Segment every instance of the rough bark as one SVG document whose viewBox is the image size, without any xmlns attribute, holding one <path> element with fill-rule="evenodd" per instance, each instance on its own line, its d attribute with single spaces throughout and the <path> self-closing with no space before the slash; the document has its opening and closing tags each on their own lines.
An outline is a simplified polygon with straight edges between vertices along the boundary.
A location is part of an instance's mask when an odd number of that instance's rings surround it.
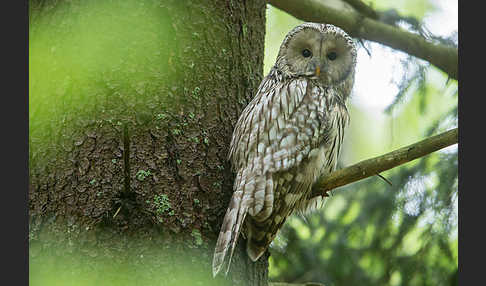
<svg viewBox="0 0 486 286">
<path fill-rule="evenodd" d="M 265 1 L 141 1 L 160 14 L 162 27 L 168 31 L 160 41 L 159 60 L 168 64 L 136 86 L 123 87 L 124 83 L 111 79 L 118 74 L 107 72 L 94 76 L 96 84 L 89 88 L 80 87 L 83 83 L 71 81 L 57 93 L 36 89 L 36 79 L 29 80 L 30 96 L 50 97 L 49 104 L 30 105 L 29 216 L 30 262 L 34 272 L 51 262 L 56 264 L 56 272 L 70 272 L 68 265 L 86 266 L 93 271 L 90 277 L 98 277 L 102 283 L 104 274 L 99 271 L 108 265 L 127 281 L 149 282 L 164 280 L 166 285 L 180 285 L 181 280 L 194 285 L 217 285 L 227 283 L 234 285 L 267 285 L 268 256 L 264 256 L 257 263 L 249 262 L 242 246 L 237 248 L 229 275 L 212 280 L 210 264 L 217 234 L 232 191 L 233 175 L 226 157 L 233 127 L 241 110 L 249 101 L 262 78 L 265 11 Z M 77 17 L 80 5 L 96 5 L 97 1 L 31 1 L 30 37 L 35 37 L 37 21 L 45 21 L 57 13 L 64 13 L 65 17 Z M 127 43 L 124 47 L 128 58 L 144 43 Z M 69 34 L 60 24 L 55 35 Z M 52 260 L 46 259 L 46 254 L 56 256 Z M 144 69 L 141 63 L 133 69 Z"/>
</svg>

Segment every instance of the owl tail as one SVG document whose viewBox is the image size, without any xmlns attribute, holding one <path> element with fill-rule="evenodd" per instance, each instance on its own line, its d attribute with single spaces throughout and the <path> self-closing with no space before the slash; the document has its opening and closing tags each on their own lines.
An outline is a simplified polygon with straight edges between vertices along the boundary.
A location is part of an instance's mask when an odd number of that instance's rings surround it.
<svg viewBox="0 0 486 286">
<path fill-rule="evenodd" d="M 263 255 L 269 246 L 276 234 L 281 224 L 275 222 L 274 218 L 272 215 L 269 219 L 259 222 L 251 218 L 247 222 L 247 243 L 246 247 L 247 253 L 251 260 L 255 262 Z"/>
<path fill-rule="evenodd" d="M 251 260 L 254 262 L 256 261 L 263 255 L 267 248 L 267 242 L 263 240 L 257 240 L 253 238 L 250 233 L 247 242 L 247 253 Z"/>
<path fill-rule="evenodd" d="M 226 254 L 231 245 L 231 250 L 227 268 L 225 275 L 228 273 L 230 266 L 233 253 L 241 228 L 242 223 L 244 220 L 249 207 L 245 206 L 242 206 L 243 191 L 237 189 L 234 193 L 224 218 L 214 252 L 213 261 L 213 278 L 217 275 L 224 263 Z"/>
</svg>

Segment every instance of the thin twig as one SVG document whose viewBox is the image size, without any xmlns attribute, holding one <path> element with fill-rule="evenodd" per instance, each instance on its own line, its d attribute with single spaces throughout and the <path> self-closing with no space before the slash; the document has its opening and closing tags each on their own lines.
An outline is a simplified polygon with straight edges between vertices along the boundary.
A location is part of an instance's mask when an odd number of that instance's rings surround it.
<svg viewBox="0 0 486 286">
<path fill-rule="evenodd" d="M 391 186 L 393 185 L 390 181 L 380 174 L 376 174 L 376 175 L 386 182 Z"/>
</svg>

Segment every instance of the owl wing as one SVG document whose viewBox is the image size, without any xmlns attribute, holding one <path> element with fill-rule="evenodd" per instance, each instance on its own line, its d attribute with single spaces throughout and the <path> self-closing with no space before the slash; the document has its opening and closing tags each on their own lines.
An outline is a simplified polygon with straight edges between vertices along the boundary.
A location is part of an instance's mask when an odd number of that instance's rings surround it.
<svg viewBox="0 0 486 286">
<path fill-rule="evenodd" d="M 237 123 L 230 147 L 230 157 L 233 166 L 241 178 L 235 184 L 235 191 L 244 189 L 242 200 L 248 204 L 248 211 L 253 216 L 258 215 L 262 220 L 271 213 L 273 204 L 273 185 L 272 174 L 288 170 L 302 162 L 313 148 L 319 145 L 319 139 L 323 129 L 323 111 L 325 107 L 325 100 L 320 100 L 324 92 L 322 88 L 311 84 L 308 80 L 298 78 L 288 81 L 279 81 L 269 75 L 261 84 L 256 96 L 244 110 Z"/>
<path fill-rule="evenodd" d="M 224 219 L 215 249 L 213 260 L 213 275 L 217 274 L 222 266 L 227 251 L 231 246 L 230 261 L 244 220 L 247 213 L 262 220 L 272 214 L 274 195 L 274 188 L 273 173 L 288 170 L 297 165 L 308 156 L 312 146 L 317 146 L 321 121 L 318 117 L 319 110 L 324 106 L 309 103 L 322 93 L 322 89 L 316 86 L 311 87 L 306 79 L 295 79 L 288 81 L 280 81 L 276 78 L 274 69 L 261 83 L 255 97 L 242 112 L 235 127 L 230 147 L 229 157 L 232 162 L 233 169 L 237 172 L 234 185 L 234 192 Z"/>
</svg>

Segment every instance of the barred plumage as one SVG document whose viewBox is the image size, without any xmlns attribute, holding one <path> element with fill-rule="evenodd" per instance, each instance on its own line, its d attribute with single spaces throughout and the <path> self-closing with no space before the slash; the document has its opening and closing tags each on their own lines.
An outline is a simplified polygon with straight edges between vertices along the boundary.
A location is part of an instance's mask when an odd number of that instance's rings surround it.
<svg viewBox="0 0 486 286">
<path fill-rule="evenodd" d="M 305 23 L 291 30 L 282 43 L 275 65 L 261 83 L 254 98 L 241 114 L 235 128 L 230 147 L 229 157 L 236 175 L 234 186 L 234 193 L 224 219 L 216 246 L 213 261 L 213 276 L 219 272 L 224 262 L 228 249 L 231 248 L 227 270 L 239 235 L 244 222 L 247 241 L 247 254 L 254 262 L 264 253 L 291 212 L 300 211 L 304 212 L 319 205 L 323 201 L 321 197 L 313 198 L 309 197 L 312 185 L 322 174 L 329 173 L 335 168 L 344 136 L 344 129 L 348 122 L 349 118 L 345 103 L 353 84 L 356 59 L 356 50 L 353 40 L 341 29 L 330 24 Z"/>
</svg>

